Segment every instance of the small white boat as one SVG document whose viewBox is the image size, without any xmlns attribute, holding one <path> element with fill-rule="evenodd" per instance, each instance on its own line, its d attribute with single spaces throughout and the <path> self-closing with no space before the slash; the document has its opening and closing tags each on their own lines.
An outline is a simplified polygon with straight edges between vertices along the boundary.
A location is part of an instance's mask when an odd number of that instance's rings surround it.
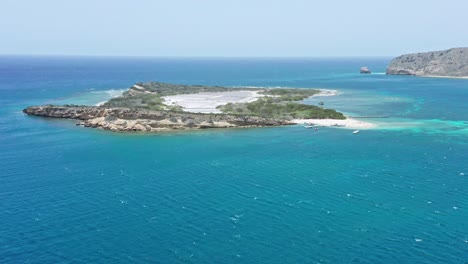
<svg viewBox="0 0 468 264">
<path fill-rule="evenodd" d="M 304 128 L 312 128 L 315 126 L 311 125 L 304 125 Z"/>
<path fill-rule="evenodd" d="M 358 134 L 360 131 L 361 130 L 356 130 L 351 133 L 355 134 Z"/>
</svg>

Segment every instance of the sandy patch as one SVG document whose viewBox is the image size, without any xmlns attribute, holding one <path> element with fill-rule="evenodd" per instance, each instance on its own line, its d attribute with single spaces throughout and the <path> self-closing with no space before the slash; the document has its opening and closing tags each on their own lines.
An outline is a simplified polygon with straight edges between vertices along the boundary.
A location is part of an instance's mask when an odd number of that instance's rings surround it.
<svg viewBox="0 0 468 264">
<path fill-rule="evenodd" d="M 230 103 L 246 103 L 255 101 L 259 98 L 264 96 L 266 96 L 258 93 L 262 91 L 250 91 L 240 90 L 238 91 L 216 92 L 203 92 L 195 94 L 184 94 L 171 96 L 167 96 L 163 97 L 166 105 L 173 105 L 175 104 L 183 107 L 185 111 L 189 112 L 206 113 L 223 113 L 218 109 L 216 109 L 217 106 L 224 105 Z"/>
</svg>

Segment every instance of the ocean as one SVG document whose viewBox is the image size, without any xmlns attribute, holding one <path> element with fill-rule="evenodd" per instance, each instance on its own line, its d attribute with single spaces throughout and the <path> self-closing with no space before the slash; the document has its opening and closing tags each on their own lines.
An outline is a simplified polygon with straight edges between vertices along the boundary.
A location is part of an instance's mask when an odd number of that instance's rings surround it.
<svg viewBox="0 0 468 264">
<path fill-rule="evenodd" d="M 123 58 L 2 56 L 0 64 L 0 263 L 401 263 L 468 263 L 468 93 L 468 80 L 384 75 L 385 67 L 391 58 L 293 58 L 289 59 L 245 58 Z M 378 124 L 377 129 L 363 130 L 356 135 L 345 129 L 325 128 L 315 131 L 299 126 L 241 129 L 227 129 L 145 134 L 118 133 L 75 126 L 73 121 L 47 119 L 22 115 L 21 110 L 30 105 L 57 103 L 96 104 L 117 95 L 139 81 L 156 81 L 187 84 L 238 86 L 317 88 L 339 90 L 339 96 L 307 98 L 306 103 L 320 103 L 353 116 L 389 116 L 389 118 L 364 120 Z M 360 66 L 368 66 L 375 74 L 359 75 Z"/>
</svg>

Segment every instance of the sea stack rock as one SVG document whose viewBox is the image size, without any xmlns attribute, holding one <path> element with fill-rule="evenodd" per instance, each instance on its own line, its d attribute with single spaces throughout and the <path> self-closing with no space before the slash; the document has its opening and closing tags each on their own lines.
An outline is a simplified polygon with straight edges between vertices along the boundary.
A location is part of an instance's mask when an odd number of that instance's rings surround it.
<svg viewBox="0 0 468 264">
<path fill-rule="evenodd" d="M 423 76 L 446 77 L 468 77 L 468 48 L 453 48 L 448 50 L 409 54 L 403 55 L 393 59 L 388 66 L 386 73 L 392 75 L 408 75 Z"/>
<path fill-rule="evenodd" d="M 371 71 L 367 68 L 369 67 L 361 67 L 360 72 L 362 74 L 371 74 Z"/>
</svg>

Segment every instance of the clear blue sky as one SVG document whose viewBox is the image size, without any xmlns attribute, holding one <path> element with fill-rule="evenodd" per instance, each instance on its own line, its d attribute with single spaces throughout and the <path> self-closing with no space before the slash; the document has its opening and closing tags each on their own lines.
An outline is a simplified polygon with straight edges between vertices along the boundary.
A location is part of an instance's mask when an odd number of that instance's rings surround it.
<svg viewBox="0 0 468 264">
<path fill-rule="evenodd" d="M 384 1 L 376 0 L 282 0 L 136 0 L 0 0 L 0 54 L 106 55 L 145 56 L 391 56 L 409 52 L 444 49 L 452 47 L 468 46 L 468 0 L 388 0 Z"/>
</svg>

